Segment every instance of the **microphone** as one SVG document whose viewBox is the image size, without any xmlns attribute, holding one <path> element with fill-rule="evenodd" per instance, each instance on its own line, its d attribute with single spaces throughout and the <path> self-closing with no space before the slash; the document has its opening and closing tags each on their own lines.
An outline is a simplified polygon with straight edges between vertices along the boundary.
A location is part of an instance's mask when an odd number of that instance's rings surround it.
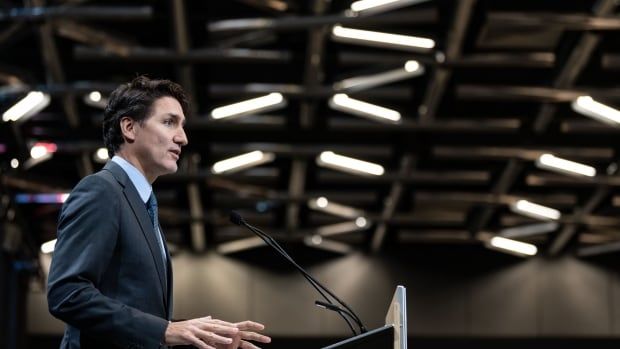
<svg viewBox="0 0 620 349">
<path fill-rule="evenodd" d="M 231 211 L 230 214 L 230 221 L 234 224 L 239 226 L 247 224 L 243 218 L 239 213 L 235 211 Z"/>
<path fill-rule="evenodd" d="M 337 312 L 347 316 L 356 322 L 356 323 L 360 329 L 360 333 L 363 333 L 368 332 L 367 331 L 365 327 L 359 318 L 353 313 L 334 304 L 330 303 L 323 302 L 318 300 L 315 300 L 315 305 L 316 305 L 321 308 Z"/>
<path fill-rule="evenodd" d="M 233 224 L 246 227 L 258 236 L 268 245 L 274 249 L 284 258 L 288 261 L 298 270 L 327 302 L 317 301 L 314 303 L 323 308 L 337 312 L 346 322 L 354 335 L 358 334 L 353 327 L 349 319 L 350 318 L 358 325 L 360 333 L 368 332 L 360 319 L 351 308 L 331 291 L 319 282 L 294 261 L 292 257 L 270 236 L 259 229 L 247 223 L 239 213 L 235 211 L 230 211 L 230 220 Z M 334 304 L 326 294 L 326 293 L 342 306 L 342 308 Z"/>
</svg>

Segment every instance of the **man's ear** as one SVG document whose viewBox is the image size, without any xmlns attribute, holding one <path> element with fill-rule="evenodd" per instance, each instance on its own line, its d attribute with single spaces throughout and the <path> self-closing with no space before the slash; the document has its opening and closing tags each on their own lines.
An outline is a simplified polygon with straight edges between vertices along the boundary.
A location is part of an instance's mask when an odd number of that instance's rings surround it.
<svg viewBox="0 0 620 349">
<path fill-rule="evenodd" d="M 130 143 L 134 141 L 136 136 L 136 131 L 137 123 L 133 118 L 126 116 L 125 116 L 121 118 L 120 122 L 120 126 L 121 132 L 125 140 Z"/>
</svg>

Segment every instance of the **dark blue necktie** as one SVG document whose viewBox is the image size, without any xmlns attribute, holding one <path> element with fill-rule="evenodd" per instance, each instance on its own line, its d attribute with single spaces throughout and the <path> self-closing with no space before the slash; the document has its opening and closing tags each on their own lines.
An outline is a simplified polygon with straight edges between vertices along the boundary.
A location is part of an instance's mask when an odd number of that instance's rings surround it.
<svg viewBox="0 0 620 349">
<path fill-rule="evenodd" d="M 148 213 L 151 219 L 154 229 L 156 235 L 156 239 L 160 248 L 161 253 L 165 267 L 167 265 L 166 260 L 166 256 L 165 249 L 163 245 L 163 239 L 161 233 L 161 231 L 158 220 L 158 207 L 156 197 L 152 192 L 146 204 Z"/>
</svg>

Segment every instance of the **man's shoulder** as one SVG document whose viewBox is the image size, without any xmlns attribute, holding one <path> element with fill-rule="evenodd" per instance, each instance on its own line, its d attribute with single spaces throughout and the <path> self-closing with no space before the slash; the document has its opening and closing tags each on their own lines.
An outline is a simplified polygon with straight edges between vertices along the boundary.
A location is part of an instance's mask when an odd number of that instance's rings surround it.
<svg viewBox="0 0 620 349">
<path fill-rule="evenodd" d="M 85 206 L 93 205 L 99 207 L 103 204 L 107 207 L 111 207 L 115 206 L 116 198 L 120 196 L 122 191 L 121 186 L 111 175 L 107 173 L 103 170 L 87 176 L 81 179 L 73 189 L 63 204 L 62 213 L 78 211 L 82 210 Z"/>
<path fill-rule="evenodd" d="M 75 187 L 73 191 L 86 189 L 98 191 L 98 190 L 105 191 L 120 189 L 121 186 L 110 171 L 103 169 L 95 173 L 89 175 L 81 179 Z"/>
</svg>

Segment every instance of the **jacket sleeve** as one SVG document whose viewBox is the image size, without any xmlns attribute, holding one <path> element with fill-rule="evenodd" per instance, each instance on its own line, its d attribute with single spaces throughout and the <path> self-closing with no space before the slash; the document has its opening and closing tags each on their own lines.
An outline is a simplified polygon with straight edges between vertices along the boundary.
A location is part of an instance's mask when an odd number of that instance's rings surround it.
<svg viewBox="0 0 620 349">
<path fill-rule="evenodd" d="M 159 348 L 164 339 L 164 335 L 168 324 L 167 320 L 135 309 L 102 294 L 97 288 L 113 255 L 119 232 L 119 195 L 122 195 L 120 187 L 98 176 L 94 175 L 85 178 L 77 185 L 64 204 L 59 218 L 57 242 L 51 264 L 48 282 L 47 295 L 50 313 L 68 324 L 93 337 L 105 339 L 125 348 Z"/>
</svg>

